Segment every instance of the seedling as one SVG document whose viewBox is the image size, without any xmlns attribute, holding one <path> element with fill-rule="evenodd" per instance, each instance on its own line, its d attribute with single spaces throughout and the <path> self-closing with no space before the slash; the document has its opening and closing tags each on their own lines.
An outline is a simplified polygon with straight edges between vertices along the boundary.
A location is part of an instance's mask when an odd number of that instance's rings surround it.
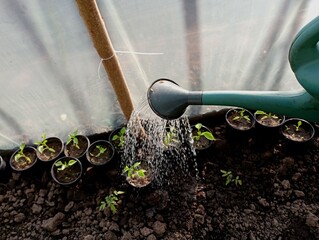
<svg viewBox="0 0 319 240">
<path fill-rule="evenodd" d="M 21 158 L 26 158 L 24 159 L 28 162 L 26 163 L 31 163 L 32 161 L 29 157 L 25 155 L 24 150 L 26 146 L 26 144 L 22 143 L 19 147 L 20 151 L 19 149 L 19 152 L 15 155 L 14 160 L 17 162 L 21 161 Z"/>
<path fill-rule="evenodd" d="M 144 178 L 145 176 L 146 170 L 140 168 L 141 162 L 135 162 L 131 167 L 127 166 L 126 165 L 123 171 L 123 174 L 126 174 L 128 178 L 137 178 L 135 177 Z"/>
<path fill-rule="evenodd" d="M 236 186 L 241 185 L 242 185 L 242 180 L 238 178 L 240 177 L 238 176 L 235 177 L 235 179 L 231 171 L 221 170 L 219 171 L 222 173 L 222 177 L 225 177 L 226 179 L 225 184 L 226 186 L 231 183 L 234 182 Z"/>
<path fill-rule="evenodd" d="M 69 134 L 69 137 L 66 144 L 67 144 L 67 145 L 71 143 L 78 149 L 80 149 L 80 146 L 78 145 L 79 143 L 77 136 L 78 134 L 78 130 L 74 131 L 73 133 Z"/>
<path fill-rule="evenodd" d="M 294 124 L 293 126 L 295 127 L 295 131 L 298 132 L 299 131 L 301 126 L 302 126 L 302 121 L 299 120 L 297 123 L 297 125 Z M 291 129 L 286 125 L 285 124 L 285 130 L 287 131 Z"/>
<path fill-rule="evenodd" d="M 117 143 L 117 147 L 121 149 L 124 147 L 125 143 L 125 139 L 124 137 L 126 132 L 126 128 L 124 127 L 122 127 L 119 132 L 112 137 L 112 141 L 116 142 Z"/>
<path fill-rule="evenodd" d="M 35 144 L 39 146 L 37 147 L 38 151 L 42 154 L 46 149 L 50 151 L 52 153 L 56 151 L 54 149 L 49 147 L 47 144 L 48 140 L 47 141 L 46 136 L 45 132 L 42 136 L 42 140 L 38 142 L 35 142 Z"/>
<path fill-rule="evenodd" d="M 193 139 L 197 140 L 198 141 L 202 135 L 203 136 L 206 138 L 206 139 L 214 141 L 216 140 L 212 133 L 208 131 L 203 131 L 201 130 L 203 126 L 201 123 L 197 123 L 195 126 L 196 130 L 197 129 L 196 133 L 198 134 L 194 136 L 193 135 Z"/>
<path fill-rule="evenodd" d="M 102 211 L 108 206 L 114 215 L 117 211 L 118 199 L 118 195 L 123 194 L 125 193 L 122 191 L 113 191 L 113 193 L 112 193 L 107 196 L 106 196 L 104 201 L 101 201 L 99 210 Z"/>
<path fill-rule="evenodd" d="M 58 166 L 57 171 L 62 171 L 70 167 L 76 163 L 77 161 L 73 159 L 71 159 L 67 162 L 64 162 L 64 163 L 61 161 L 57 161 L 55 164 L 55 165 L 57 168 Z"/>
<path fill-rule="evenodd" d="M 276 115 L 271 113 L 267 113 L 261 110 L 258 110 L 254 113 L 257 115 L 265 115 L 260 119 L 263 120 L 267 118 L 271 118 L 276 119 L 280 118 Z"/>
<path fill-rule="evenodd" d="M 299 129 L 302 125 L 302 121 L 299 120 L 297 123 L 297 125 L 294 125 L 296 131 L 299 131 Z"/>
<path fill-rule="evenodd" d="M 241 109 L 240 111 L 235 110 L 236 112 L 240 114 L 240 116 L 237 116 L 232 119 L 235 121 L 239 121 L 240 119 L 244 119 L 248 122 L 250 123 L 251 121 L 248 115 L 245 114 L 246 110 L 245 109 Z"/>
<path fill-rule="evenodd" d="M 107 150 L 107 148 L 102 147 L 104 146 L 98 145 L 97 144 L 96 149 L 97 149 L 100 151 L 95 155 L 91 153 L 90 154 L 91 156 L 98 157 L 102 154 L 106 152 Z"/>
<path fill-rule="evenodd" d="M 164 144 L 167 146 L 171 145 L 175 143 L 178 143 L 179 142 L 178 137 L 176 131 L 174 127 L 170 126 L 168 132 L 166 129 L 164 140 Z"/>
</svg>

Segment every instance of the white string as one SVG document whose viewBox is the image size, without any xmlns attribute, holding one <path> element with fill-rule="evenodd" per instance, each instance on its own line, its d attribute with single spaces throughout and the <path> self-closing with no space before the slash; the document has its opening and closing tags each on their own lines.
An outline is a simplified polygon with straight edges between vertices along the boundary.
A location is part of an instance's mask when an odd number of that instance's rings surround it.
<svg viewBox="0 0 319 240">
<path fill-rule="evenodd" d="M 114 51 L 117 53 L 122 53 L 127 54 L 125 53 L 140 55 L 162 55 L 165 53 L 152 53 L 140 52 L 126 51 Z"/>
<path fill-rule="evenodd" d="M 100 69 L 103 61 L 106 61 L 112 59 L 115 55 L 115 53 L 127 54 L 144 55 L 162 55 L 165 53 L 152 53 L 142 52 L 126 51 L 118 51 L 116 50 L 112 53 L 114 54 L 109 57 L 104 59 L 102 57 L 99 63 L 98 70 L 98 79 L 102 78 L 100 76 Z"/>
</svg>

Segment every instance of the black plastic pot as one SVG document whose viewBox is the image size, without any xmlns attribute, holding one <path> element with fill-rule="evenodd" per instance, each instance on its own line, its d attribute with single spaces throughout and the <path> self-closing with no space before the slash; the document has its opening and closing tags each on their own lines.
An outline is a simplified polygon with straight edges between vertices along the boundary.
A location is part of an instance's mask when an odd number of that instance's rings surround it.
<svg viewBox="0 0 319 240">
<path fill-rule="evenodd" d="M 111 143 L 111 142 L 104 140 L 99 140 L 94 142 L 93 142 L 86 153 L 86 157 L 89 162 L 93 165 L 100 166 L 104 165 L 112 160 L 113 157 L 115 152 L 114 146 Z M 98 150 L 97 146 L 104 148 L 106 148 L 106 151 L 98 156 L 99 151 Z"/>
<path fill-rule="evenodd" d="M 295 142 L 299 143 L 306 142 L 310 140 L 314 137 L 315 133 L 315 130 L 311 123 L 303 119 L 297 118 L 289 118 L 291 119 L 287 119 L 282 125 L 281 128 L 281 132 L 284 137 L 289 140 Z"/>
<path fill-rule="evenodd" d="M 15 157 L 18 153 L 21 150 L 19 149 L 17 150 L 11 155 L 9 163 L 11 168 L 16 171 L 24 171 L 28 169 L 29 169 L 34 166 L 37 161 L 37 153 L 36 149 L 30 146 L 26 146 L 23 152 L 31 159 L 32 163 L 24 165 L 26 166 L 24 167 L 19 168 L 18 165 L 19 163 L 16 162 Z M 24 162 L 26 161 L 24 157 L 21 158 L 22 163 L 22 165 L 24 160 Z"/>
<path fill-rule="evenodd" d="M 249 110 L 241 108 L 232 108 L 226 112 L 225 118 L 228 125 L 233 129 L 240 131 L 247 131 L 253 128 L 255 124 L 255 119 L 253 115 Z M 243 110 L 243 116 L 240 115 L 240 111 L 241 113 Z M 249 117 L 249 122 L 247 118 L 246 120 L 246 115 L 248 119 Z"/>
<path fill-rule="evenodd" d="M 82 175 L 83 171 L 82 164 L 80 160 L 76 158 L 70 157 L 62 157 L 58 159 L 52 164 L 51 171 L 51 175 L 55 182 L 56 182 L 61 185 L 70 185 L 78 181 Z M 67 163 L 71 160 L 77 161 L 74 165 L 70 166 L 63 170 L 58 170 L 59 167 L 55 165 L 60 161 L 63 163 Z M 65 179 L 62 178 L 64 177 Z"/>
<path fill-rule="evenodd" d="M 64 148 L 64 144 L 62 140 L 60 138 L 56 137 L 48 137 L 50 138 L 46 138 L 47 142 L 47 145 L 50 147 L 55 148 L 55 152 L 52 152 L 47 149 L 42 152 L 42 153 L 38 150 L 39 148 L 39 146 L 37 147 L 37 156 L 40 161 L 46 162 L 50 162 L 55 160 L 60 157 L 60 156 L 63 152 Z"/>
<path fill-rule="evenodd" d="M 1 155 L 0 158 L 0 172 L 5 170 L 7 165 L 5 161 L 2 157 Z"/>
<path fill-rule="evenodd" d="M 80 149 L 77 149 L 75 145 L 71 142 L 68 144 L 66 143 L 64 147 L 64 152 L 65 156 L 69 157 L 80 158 L 85 155 L 88 149 L 89 149 L 90 143 L 89 139 L 86 136 L 82 135 L 76 135 L 76 137 L 78 140 Z"/>
</svg>

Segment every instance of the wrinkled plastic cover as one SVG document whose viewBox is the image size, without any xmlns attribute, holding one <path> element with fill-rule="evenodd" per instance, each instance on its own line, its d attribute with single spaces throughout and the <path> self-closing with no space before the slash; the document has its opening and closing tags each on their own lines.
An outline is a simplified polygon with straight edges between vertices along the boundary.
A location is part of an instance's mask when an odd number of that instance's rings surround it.
<svg viewBox="0 0 319 240">
<path fill-rule="evenodd" d="M 158 78 L 170 78 L 188 90 L 293 90 L 301 88 L 289 66 L 288 53 L 291 42 L 300 28 L 316 17 L 319 6 L 319 0 L 288 0 L 276 1 L 253 0 L 233 1 L 209 0 L 192 1 L 164 0 L 106 0 L 97 2 L 119 59 L 135 106 L 146 93 L 148 86 Z M 88 135 L 104 132 L 123 124 L 125 120 L 103 66 L 99 68 L 101 60 L 95 50 L 79 12 L 75 1 L 29 0 L 2 0 L 0 4 L 0 77 L 1 81 L 0 128 L 0 149 L 12 149 L 22 142 L 30 143 L 40 140 L 42 134 L 61 137 L 65 142 L 68 134 L 77 129 L 79 133 Z M 189 114 L 197 114 L 200 108 L 195 106 Z M 209 111 L 215 108 L 204 106 L 200 111 Z"/>
</svg>

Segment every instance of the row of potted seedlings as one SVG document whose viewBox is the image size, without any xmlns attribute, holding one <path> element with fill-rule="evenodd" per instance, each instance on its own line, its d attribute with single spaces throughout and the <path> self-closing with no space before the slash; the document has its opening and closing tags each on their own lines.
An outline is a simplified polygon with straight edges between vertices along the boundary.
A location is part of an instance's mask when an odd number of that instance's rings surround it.
<svg viewBox="0 0 319 240">
<path fill-rule="evenodd" d="M 54 180 L 63 185 L 67 185 L 75 182 L 82 176 L 82 162 L 78 159 L 85 155 L 87 160 L 93 165 L 104 165 L 113 158 L 115 151 L 122 152 L 125 145 L 125 136 L 126 128 L 122 127 L 117 129 L 111 133 L 109 141 L 103 140 L 99 140 L 91 144 L 89 140 L 86 136 L 77 134 L 77 131 L 69 135 L 68 141 L 64 144 L 61 139 L 54 137 L 46 138 L 45 134 L 42 135 L 41 141 L 35 143 L 37 147 L 29 146 L 21 144 L 18 150 L 14 152 L 10 159 L 10 166 L 17 171 L 22 171 L 31 167 L 36 163 L 37 159 L 44 162 L 49 162 L 54 161 L 51 168 L 51 174 Z M 280 126 L 282 134 L 288 139 L 293 141 L 302 142 L 310 140 L 314 134 L 314 128 L 310 123 L 302 119 L 291 118 L 286 120 L 284 116 L 268 113 L 258 110 L 253 114 L 246 109 L 240 108 L 233 108 L 228 111 L 225 116 L 227 124 L 233 128 L 240 131 L 245 131 L 251 129 L 257 121 L 261 126 L 275 128 Z M 131 166 L 125 166 L 123 172 L 127 177 L 128 182 L 135 187 L 142 187 L 148 185 L 151 181 L 152 176 L 150 166 L 143 162 L 136 162 Z M 197 150 L 204 150 L 211 146 L 212 142 L 216 140 L 211 131 L 205 126 L 200 123 L 191 126 L 192 138 L 192 146 Z M 171 126 L 166 128 L 163 137 L 164 148 L 170 149 L 180 147 L 181 143 L 180 134 Z M 63 151 L 65 156 L 58 158 Z"/>
<path fill-rule="evenodd" d="M 103 140 L 99 140 L 91 144 L 88 138 L 83 135 L 79 135 L 76 131 L 70 135 L 65 145 L 59 137 L 51 137 L 47 138 L 45 133 L 43 134 L 41 140 L 35 143 L 36 147 L 22 143 L 19 147 L 19 149 L 13 153 L 10 159 L 10 165 L 13 170 L 18 171 L 23 171 L 29 169 L 36 163 L 38 159 L 43 162 L 53 162 L 51 169 L 51 175 L 55 181 L 63 185 L 71 184 L 77 181 L 81 176 L 83 171 L 81 162 L 79 159 L 85 155 L 86 159 L 93 165 L 103 165 L 110 161 L 113 157 L 115 152 L 115 146 L 119 150 L 119 145 L 114 145 L 109 141 Z M 119 135 L 114 136 L 115 133 L 110 137 L 113 142 L 119 138 Z M 64 153 L 63 157 L 59 156 Z"/>
<path fill-rule="evenodd" d="M 294 142 L 306 142 L 313 138 L 315 130 L 311 123 L 303 119 L 297 118 L 292 118 L 286 119 L 285 116 L 271 113 L 260 110 L 257 110 L 253 115 L 249 110 L 241 108 L 233 108 L 228 111 L 225 116 L 227 124 L 234 129 L 241 131 L 246 131 L 252 129 L 255 125 L 256 121 L 260 126 L 275 129 L 280 128 L 280 132 L 285 138 Z"/>
</svg>

